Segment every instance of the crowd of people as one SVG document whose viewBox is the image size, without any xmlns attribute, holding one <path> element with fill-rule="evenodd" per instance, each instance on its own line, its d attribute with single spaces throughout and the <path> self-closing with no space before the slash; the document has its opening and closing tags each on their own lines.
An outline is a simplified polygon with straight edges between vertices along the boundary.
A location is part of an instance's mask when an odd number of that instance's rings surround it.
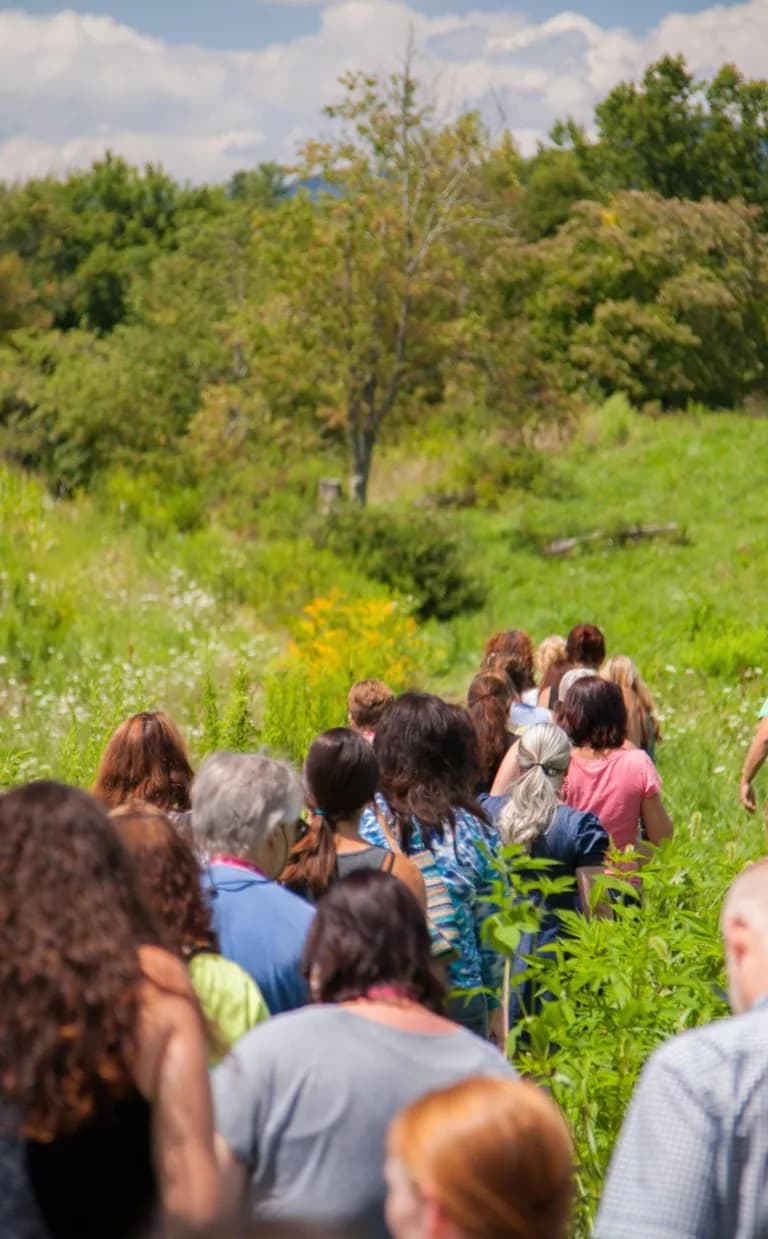
<svg viewBox="0 0 768 1239">
<path fill-rule="evenodd" d="M 378 680 L 360 681 L 349 691 L 347 723 L 315 738 L 302 769 L 264 753 L 213 752 L 194 773 L 181 732 L 161 711 L 136 714 L 115 730 L 90 793 L 54 782 L 36 781 L 0 795 L 0 1236 L 4 1239 L 150 1239 L 155 1236 L 331 1235 L 409 1239 L 560 1239 L 568 1233 L 575 1172 L 570 1132 L 556 1105 L 539 1087 L 519 1079 L 504 1053 L 507 1028 L 554 994 L 534 993 L 525 962 L 563 932 L 562 910 L 595 914 L 590 882 L 617 863 L 623 876 L 673 832 L 654 759 L 661 732 L 652 697 L 629 657 L 607 655 L 602 631 L 585 623 L 535 646 L 521 629 L 491 637 L 463 705 L 415 690 L 397 696 Z M 768 1235 L 765 1022 L 768 1018 L 768 862 L 737 878 L 724 909 L 723 927 L 734 1019 L 687 1035 L 654 1054 L 642 1077 L 614 1157 L 597 1223 L 600 1239 Z M 538 921 L 509 959 L 496 951 L 483 930 L 520 855 L 528 872 L 572 879 L 537 897 Z M 768 740 L 744 768 L 743 803 L 755 807 L 748 791 Z"/>
</svg>

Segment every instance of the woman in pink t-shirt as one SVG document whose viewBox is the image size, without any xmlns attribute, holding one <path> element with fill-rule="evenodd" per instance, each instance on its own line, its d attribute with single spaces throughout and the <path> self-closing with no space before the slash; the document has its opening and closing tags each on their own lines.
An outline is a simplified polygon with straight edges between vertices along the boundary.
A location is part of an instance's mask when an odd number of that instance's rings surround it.
<svg viewBox="0 0 768 1239">
<path fill-rule="evenodd" d="M 648 839 L 654 844 L 673 834 L 673 826 L 660 798 L 661 780 L 652 761 L 645 752 L 630 745 L 626 742 L 627 712 L 620 686 L 594 676 L 579 679 L 569 690 L 561 707 L 558 720 L 574 745 L 563 794 L 565 802 L 574 808 L 591 811 L 598 817 L 616 846 L 624 848 L 639 841 L 640 819 L 644 824 Z"/>
</svg>

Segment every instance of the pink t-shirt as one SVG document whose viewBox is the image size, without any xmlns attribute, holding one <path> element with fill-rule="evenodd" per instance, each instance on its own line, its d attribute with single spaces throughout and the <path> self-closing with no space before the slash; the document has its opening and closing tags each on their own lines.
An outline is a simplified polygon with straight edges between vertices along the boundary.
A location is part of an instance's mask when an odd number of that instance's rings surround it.
<svg viewBox="0 0 768 1239">
<path fill-rule="evenodd" d="M 586 758 L 573 754 L 563 790 L 564 802 L 575 808 L 593 812 L 599 819 L 615 845 L 621 848 L 637 842 L 642 801 L 659 793 L 661 786 L 661 779 L 652 761 L 643 750 L 632 748 L 620 748 L 601 758 Z"/>
</svg>

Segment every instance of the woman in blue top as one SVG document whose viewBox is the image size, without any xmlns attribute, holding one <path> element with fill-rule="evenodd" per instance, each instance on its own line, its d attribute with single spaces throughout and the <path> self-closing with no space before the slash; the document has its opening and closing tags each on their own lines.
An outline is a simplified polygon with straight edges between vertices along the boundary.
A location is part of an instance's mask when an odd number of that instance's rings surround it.
<svg viewBox="0 0 768 1239">
<path fill-rule="evenodd" d="M 482 940 L 482 923 L 495 910 L 487 902 L 493 881 L 499 876 L 492 860 L 498 849 L 498 838 L 475 799 L 473 790 L 478 778 L 477 741 L 467 711 L 426 693 L 408 692 L 396 699 L 386 712 L 373 741 L 381 775 L 375 810 L 367 809 L 358 828 L 362 837 L 379 846 L 392 847 L 392 835 L 407 856 L 429 851 L 449 893 L 460 944 L 460 957 L 448 965 L 449 980 L 456 994 L 449 1002 L 450 1017 L 483 1036 L 500 1037 L 501 1027 L 497 993 L 501 982 L 502 961 Z M 469 997 L 467 992 L 480 988 L 490 991 Z"/>
<path fill-rule="evenodd" d="M 525 970 L 524 958 L 553 942 L 563 929 L 559 913 L 566 910 L 581 911 L 577 882 L 578 871 L 602 865 L 609 840 L 607 833 L 595 815 L 563 804 L 558 797 L 570 762 L 571 745 L 564 731 L 553 724 L 539 724 L 526 731 L 516 747 L 519 775 L 509 788 L 505 804 L 498 818 L 500 833 L 504 844 L 519 844 L 535 859 L 559 862 L 555 865 L 543 866 L 541 872 L 526 870 L 526 878 L 571 876 L 574 880 L 572 889 L 544 896 L 536 892 L 531 893 L 544 915 L 538 932 L 523 935 L 512 968 L 515 973 Z M 514 1022 L 522 1012 L 530 1012 L 530 986 L 524 983 L 511 992 L 509 1021 Z"/>
</svg>

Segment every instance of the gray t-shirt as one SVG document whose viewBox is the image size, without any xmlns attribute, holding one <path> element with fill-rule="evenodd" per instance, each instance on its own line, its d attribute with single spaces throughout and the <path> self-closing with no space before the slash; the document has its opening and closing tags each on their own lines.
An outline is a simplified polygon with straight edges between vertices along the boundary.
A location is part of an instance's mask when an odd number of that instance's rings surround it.
<svg viewBox="0 0 768 1239">
<path fill-rule="evenodd" d="M 212 1075 L 217 1127 L 235 1155 L 249 1167 L 253 1215 L 345 1227 L 365 1237 L 386 1234 L 383 1213 L 385 1190 L 383 1170 L 387 1126 L 401 1108 L 426 1093 L 473 1075 L 510 1077 L 516 1073 L 495 1048 L 462 1028 L 445 1035 L 425 1035 L 401 1030 L 362 1017 L 343 1007 L 323 1004 L 278 1016 L 251 1031 Z"/>
</svg>

